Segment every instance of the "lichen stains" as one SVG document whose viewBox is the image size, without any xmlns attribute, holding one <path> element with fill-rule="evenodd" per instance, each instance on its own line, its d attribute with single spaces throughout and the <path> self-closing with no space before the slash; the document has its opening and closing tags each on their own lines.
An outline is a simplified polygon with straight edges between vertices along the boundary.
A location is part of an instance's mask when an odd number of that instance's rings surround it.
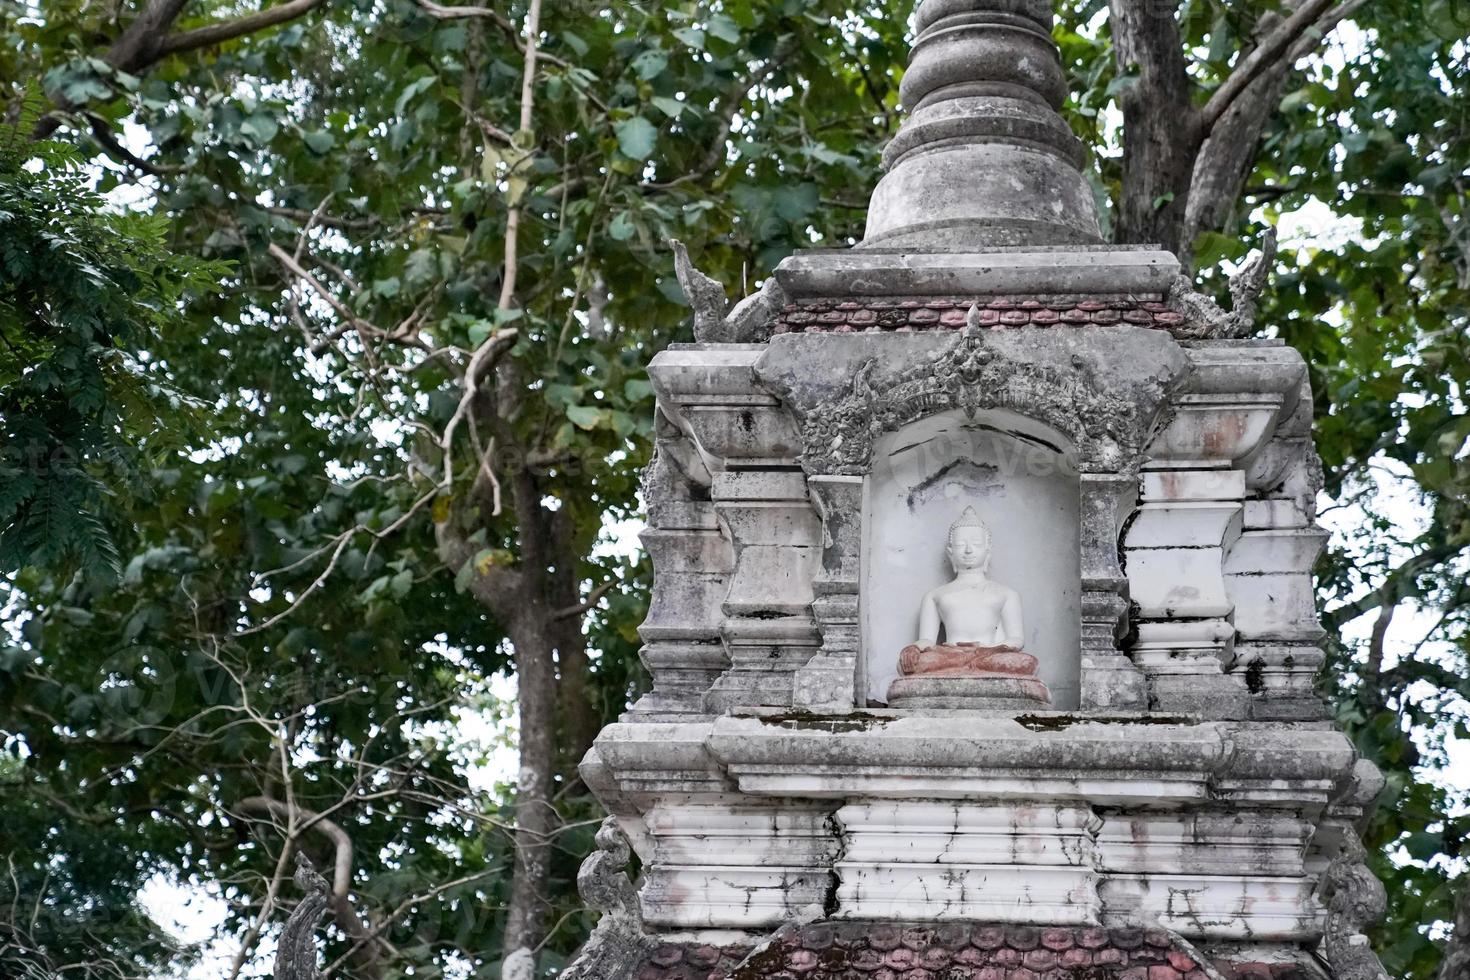
<svg viewBox="0 0 1470 980">
<path fill-rule="evenodd" d="M 892 718 L 861 712 L 836 715 L 802 711 L 791 711 L 777 714 L 759 716 L 761 724 L 797 730 L 827 731 L 836 734 L 866 731 L 884 727 Z"/>
<path fill-rule="evenodd" d="M 1257 657 L 1247 663 L 1244 676 L 1247 689 L 1253 695 L 1262 694 L 1265 690 L 1265 683 L 1264 676 L 1266 663 L 1263 658 Z"/>
<path fill-rule="evenodd" d="M 1023 714 L 1015 717 L 1016 722 L 1029 730 L 1037 732 L 1060 732 L 1078 724 L 1196 726 L 1201 723 L 1199 719 L 1187 716 L 1168 715 L 1093 716 L 1074 714 Z"/>
</svg>

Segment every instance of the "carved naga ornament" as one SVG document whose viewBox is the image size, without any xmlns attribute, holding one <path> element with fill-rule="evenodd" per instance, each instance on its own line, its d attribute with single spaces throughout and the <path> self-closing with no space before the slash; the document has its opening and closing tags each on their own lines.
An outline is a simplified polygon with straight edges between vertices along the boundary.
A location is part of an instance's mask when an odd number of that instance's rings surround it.
<svg viewBox="0 0 1470 980">
<path fill-rule="evenodd" d="M 972 421 L 980 411 L 1001 409 L 1042 422 L 1069 437 L 1076 448 L 1078 465 L 1084 472 L 1119 472 L 1136 466 L 1153 408 L 1163 399 L 1163 385 L 1151 379 L 1133 400 L 1105 391 L 1090 360 L 1074 353 L 1065 366 L 1017 359 L 991 345 L 979 321 L 978 303 L 970 308 L 966 326 L 950 347 L 889 378 L 875 379 L 877 358 L 868 358 L 858 369 L 848 394 L 808 411 L 802 421 L 804 451 L 801 459 L 808 473 L 828 475 L 863 475 L 870 469 L 874 443 L 879 436 L 930 415 L 958 409 Z"/>
</svg>

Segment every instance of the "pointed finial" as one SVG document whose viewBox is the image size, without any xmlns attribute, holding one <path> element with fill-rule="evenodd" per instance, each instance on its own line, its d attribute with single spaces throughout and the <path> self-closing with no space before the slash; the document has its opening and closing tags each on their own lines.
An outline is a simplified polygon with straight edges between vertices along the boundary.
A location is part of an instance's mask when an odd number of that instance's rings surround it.
<svg viewBox="0 0 1470 980">
<path fill-rule="evenodd" d="M 980 303 L 978 299 L 972 303 L 967 313 L 965 322 L 964 335 L 969 336 L 973 336 L 979 333 L 982 329 L 980 318 Z"/>
</svg>

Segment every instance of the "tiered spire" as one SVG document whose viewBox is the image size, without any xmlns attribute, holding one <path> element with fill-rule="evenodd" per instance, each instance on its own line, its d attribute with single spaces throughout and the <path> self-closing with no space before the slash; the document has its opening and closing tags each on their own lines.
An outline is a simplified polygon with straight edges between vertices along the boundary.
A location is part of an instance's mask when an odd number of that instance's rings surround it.
<svg viewBox="0 0 1470 980">
<path fill-rule="evenodd" d="M 1057 113 L 1067 94 L 1058 48 L 1050 35 L 1052 17 L 1051 0 L 921 0 L 915 16 L 916 41 L 899 94 L 910 115 L 884 152 L 885 175 L 872 195 L 864 247 L 925 251 L 965 251 L 996 246 L 1095 244 L 1101 241 L 1095 203 L 1083 173 L 1084 149 Z"/>
</svg>

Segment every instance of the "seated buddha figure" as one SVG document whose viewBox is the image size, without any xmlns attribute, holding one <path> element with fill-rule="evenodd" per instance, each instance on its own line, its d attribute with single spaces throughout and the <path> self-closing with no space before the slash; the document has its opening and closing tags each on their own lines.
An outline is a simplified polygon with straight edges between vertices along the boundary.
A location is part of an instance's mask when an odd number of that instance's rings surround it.
<svg viewBox="0 0 1470 980">
<path fill-rule="evenodd" d="M 1050 703 L 1050 692 L 1037 676 L 1038 659 L 1022 650 L 1024 632 L 1021 602 L 1017 591 L 989 578 L 991 547 L 989 530 L 973 508 L 967 508 L 948 530 L 947 555 L 955 573 L 953 580 L 928 592 L 921 602 L 917 641 L 901 650 L 899 661 L 900 676 L 890 688 L 889 703 L 957 707 L 973 702 L 983 705 Z M 939 679 L 952 678 L 956 683 L 945 685 Z M 914 678 L 930 679 L 918 685 Z"/>
</svg>

